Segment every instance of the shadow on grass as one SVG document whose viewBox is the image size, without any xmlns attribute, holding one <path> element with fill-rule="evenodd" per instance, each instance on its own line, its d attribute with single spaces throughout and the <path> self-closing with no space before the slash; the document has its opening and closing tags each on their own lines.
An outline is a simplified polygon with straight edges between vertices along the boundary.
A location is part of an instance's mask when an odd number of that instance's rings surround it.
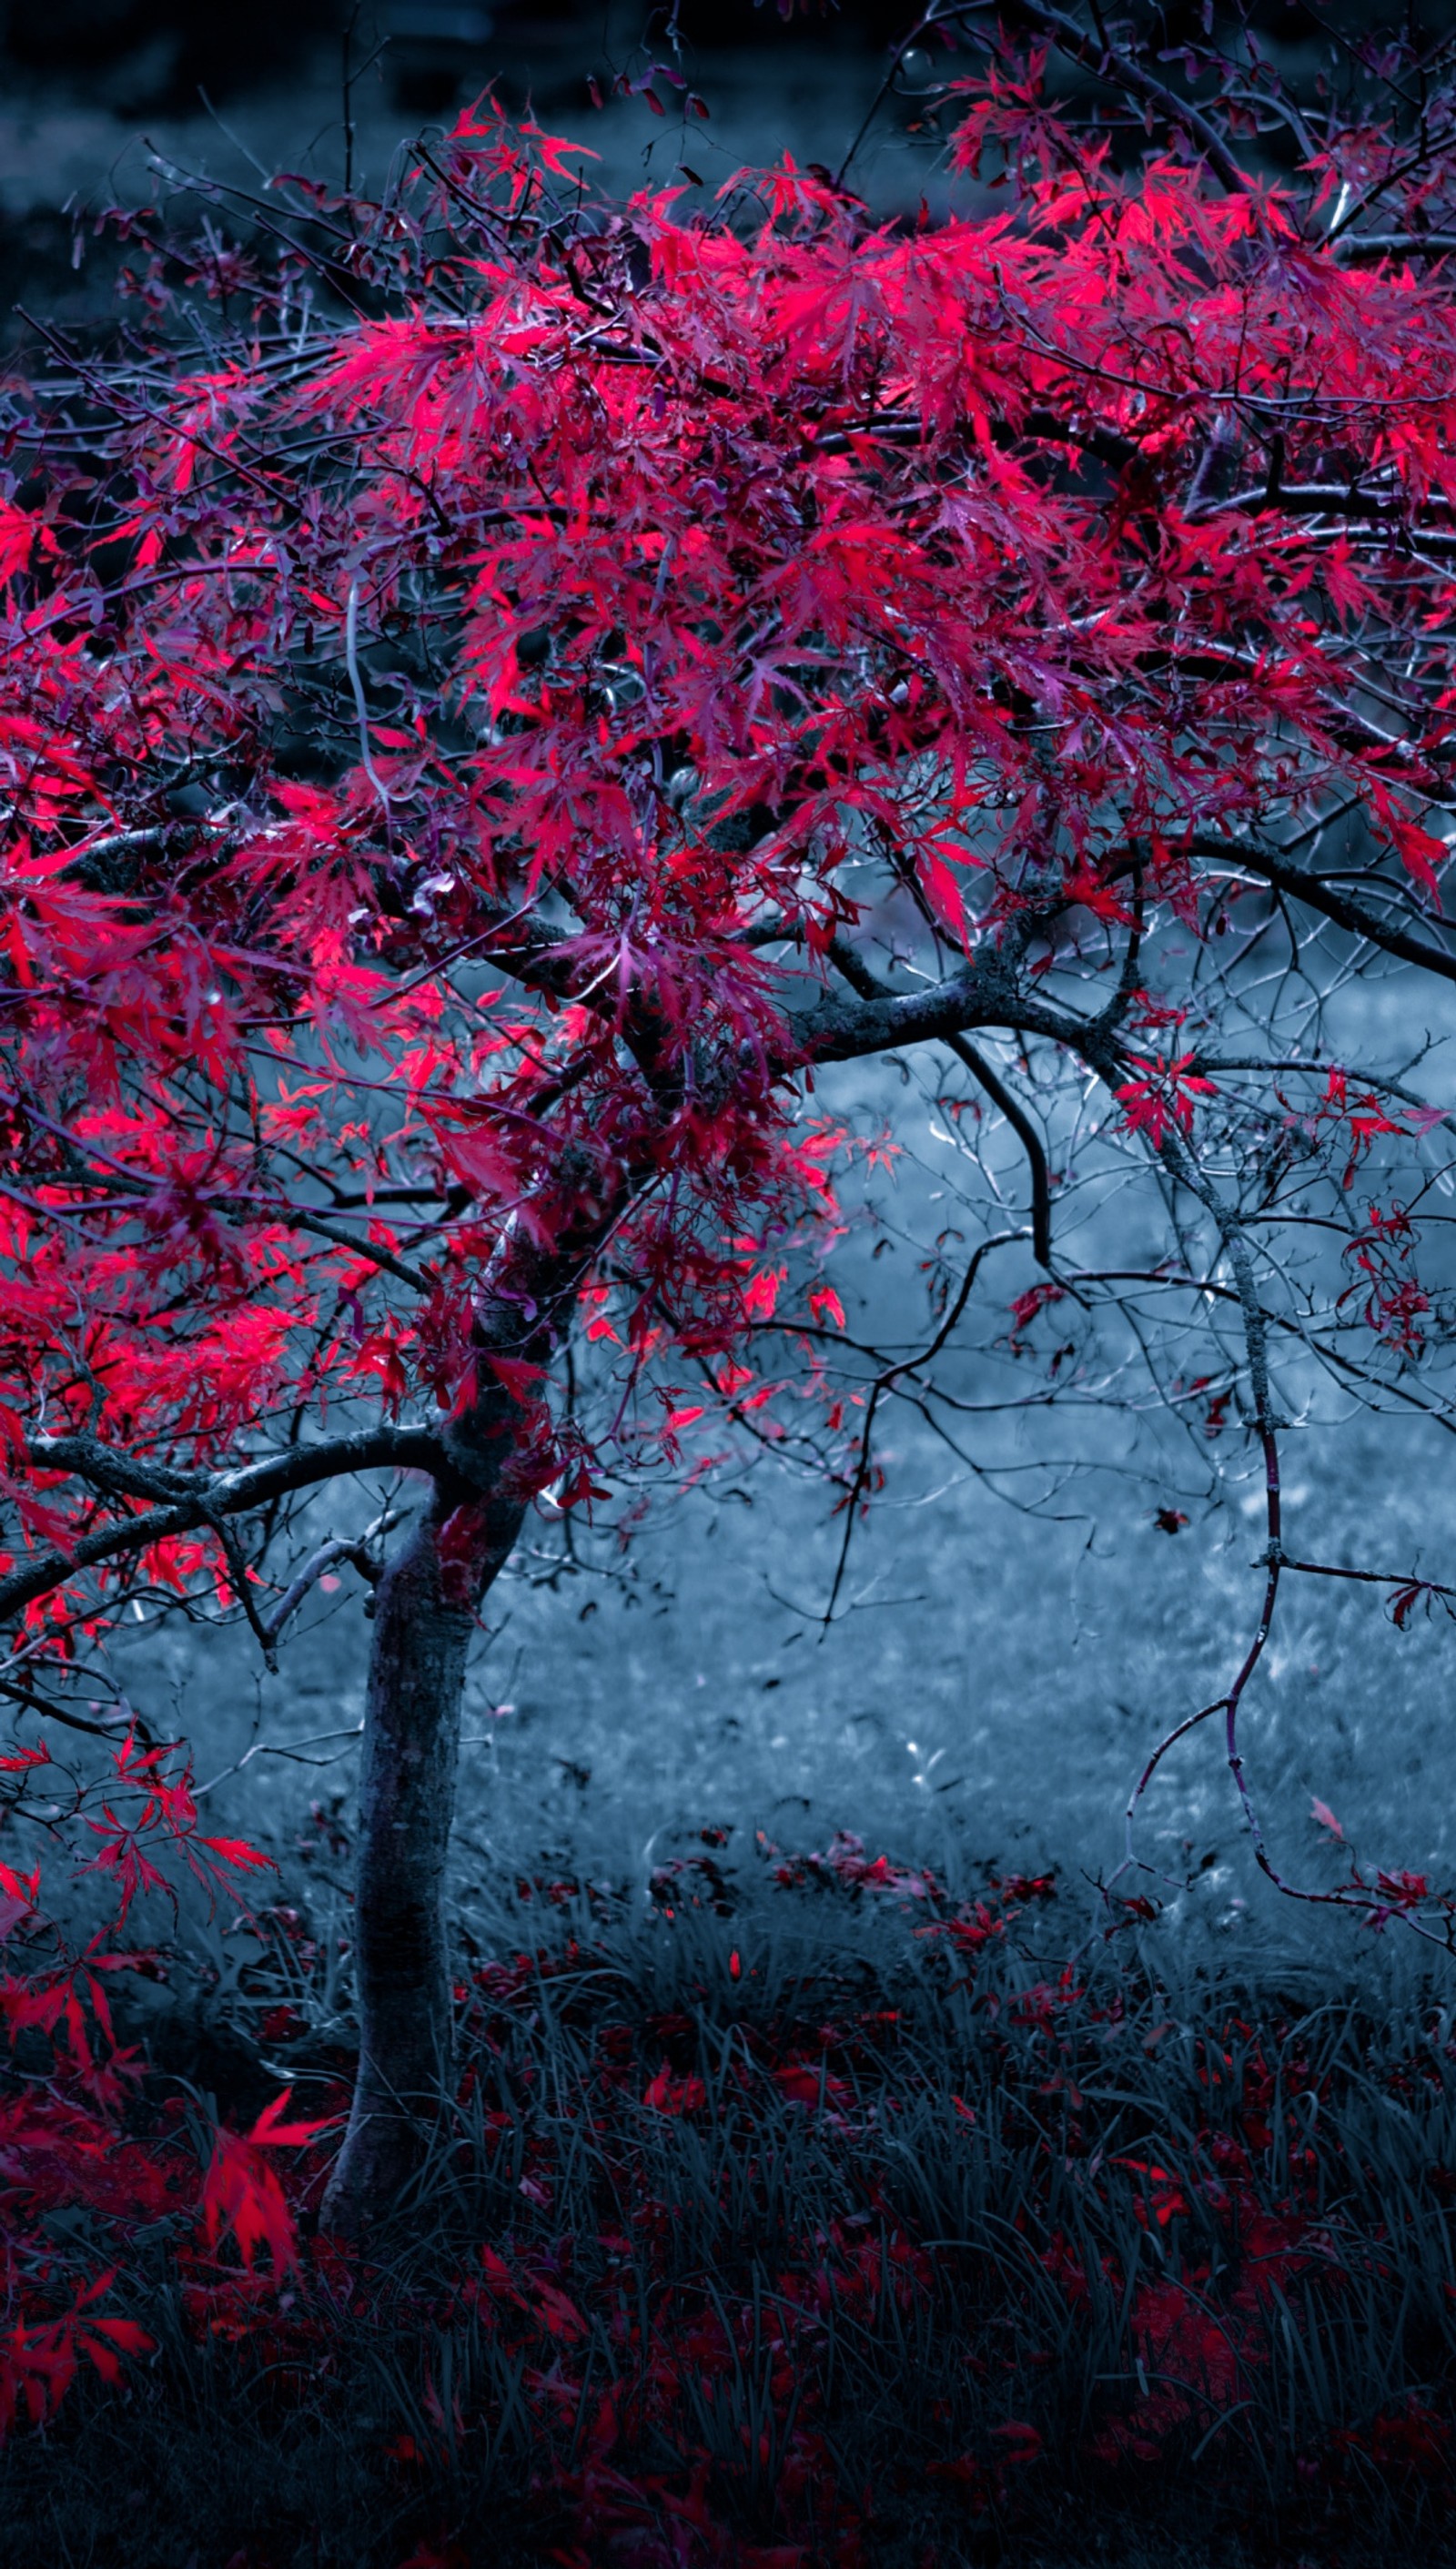
<svg viewBox="0 0 1456 2569">
<path fill-rule="evenodd" d="M 498 1947 L 461 1965 L 458 2091 L 418 2187 L 356 2252 L 310 2235 L 329 2145 L 236 2144 L 209 2246 L 200 2176 L 216 2141 L 197 2089 L 220 2084 L 222 2122 L 248 2121 L 286 2077 L 294 2116 L 336 2111 L 347 2090 L 327 1937 L 284 1908 L 198 2047 L 182 2017 L 117 2130 L 22 2062 L 0 2098 L 0 2177 L 9 2209 L 13 2427 L 0 2466 L 10 2556 L 176 2569 L 392 2569 L 549 2562 L 562 2568 L 946 2569 L 954 2562 L 1324 2563 L 1447 2558 L 1456 2462 L 1456 2051 L 1443 1993 L 1414 1991 L 1391 2014 L 1290 1971 L 1283 1986 L 1101 1938 L 1071 1967 L 1054 1883 L 994 1878 L 963 1899 L 843 1839 L 825 1856 L 732 1865 L 721 1846 L 655 1876 L 649 1899 L 539 1881 L 502 1906 Z M 105 2301 L 152 2349 L 111 2346 L 32 2398 L 21 2359 L 111 2269 Z"/>
</svg>

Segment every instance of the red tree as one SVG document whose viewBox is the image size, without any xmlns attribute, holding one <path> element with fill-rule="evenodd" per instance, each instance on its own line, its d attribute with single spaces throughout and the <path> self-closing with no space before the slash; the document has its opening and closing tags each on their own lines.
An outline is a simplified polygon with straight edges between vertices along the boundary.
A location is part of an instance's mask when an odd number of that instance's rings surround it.
<svg viewBox="0 0 1456 2569">
<path fill-rule="evenodd" d="M 853 1520 L 872 1483 L 878 1406 L 928 1369 L 988 1278 L 1018 1333 L 1060 1298 L 1083 1347 L 1140 1345 L 1165 1396 L 1231 1405 L 1266 1455 L 1271 1540 L 1264 1622 L 1222 1710 L 1230 1735 L 1280 1578 L 1275 1357 L 1443 1407 L 1427 1354 L 1445 1333 L 1419 1259 L 1437 1107 L 1331 1049 L 1321 994 L 1371 967 L 1456 979 L 1440 889 L 1450 800 L 1456 311 L 1444 261 L 1456 183 L 1440 64 L 1296 101 L 1262 67 L 1197 40 L 1165 75 L 1147 35 L 1120 55 L 1069 15 L 1020 4 L 1066 74 L 1061 111 L 1043 88 L 1045 53 L 944 58 L 952 161 L 982 211 L 880 226 L 842 183 L 786 167 L 705 201 L 685 184 L 612 207 L 581 189 L 574 152 L 479 108 L 376 205 L 281 184 L 242 247 L 144 240 L 135 340 L 9 394 L 0 1103 L 0 1426 L 11 1549 L 0 1582 L 11 1695 L 58 1706 L 130 1598 L 214 1588 L 271 1653 L 319 1559 L 286 1560 L 300 1501 L 340 1475 L 407 1474 L 419 1511 L 376 1584 L 355 1914 L 362 2062 L 326 2216 L 354 2225 L 397 2183 L 450 2046 L 443 1895 L 466 1655 L 482 1603 L 538 1502 L 567 1513 L 698 1414 L 822 1387 L 822 1439 Z M 894 1362 L 845 1346 L 818 1255 L 834 1236 L 835 1066 L 917 1045 L 948 1051 L 1025 1155 L 1028 1220 L 1004 1220 L 992 1189 L 926 1346 Z M 611 1401 L 567 1397 L 563 1360 L 579 1333 Z M 1352 1882 L 1332 1898 L 1418 1910 L 1422 1893 Z"/>
</svg>

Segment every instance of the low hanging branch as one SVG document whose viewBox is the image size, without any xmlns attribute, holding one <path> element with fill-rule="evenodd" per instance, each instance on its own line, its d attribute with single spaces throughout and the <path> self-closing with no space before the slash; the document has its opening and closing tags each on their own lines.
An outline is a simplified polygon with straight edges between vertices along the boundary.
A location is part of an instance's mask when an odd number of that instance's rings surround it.
<svg viewBox="0 0 1456 2569">
<path fill-rule="evenodd" d="M 446 1474 L 454 1466 L 441 1439 L 425 1430 L 382 1428 L 321 1442 L 213 1476 L 189 1474 L 186 1496 L 169 1496 L 167 1503 L 80 1537 L 70 1549 L 38 1554 L 0 1580 L 0 1619 L 8 1620 L 84 1571 L 124 1559 L 191 1532 L 260 1510 L 278 1498 L 372 1469 Z M 59 1470 L 100 1490 L 158 1498 L 163 1476 L 107 1452 L 88 1437 L 39 1439 L 30 1449 L 34 1464 L 48 1474 Z"/>
</svg>

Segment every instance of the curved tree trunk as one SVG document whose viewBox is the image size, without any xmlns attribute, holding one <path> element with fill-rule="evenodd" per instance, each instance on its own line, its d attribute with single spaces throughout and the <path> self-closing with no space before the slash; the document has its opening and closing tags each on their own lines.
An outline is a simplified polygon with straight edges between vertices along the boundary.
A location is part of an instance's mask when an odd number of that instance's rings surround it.
<svg viewBox="0 0 1456 2569">
<path fill-rule="evenodd" d="M 497 1471 L 494 1493 L 439 1491 L 379 1584 L 367 1693 L 358 1828 L 354 1953 L 362 2046 L 348 2128 L 321 2207 L 320 2227 L 348 2237 L 384 2211 L 418 2163 L 448 2093 L 453 1994 L 443 1893 L 455 1800 L 463 1689 L 468 1650 L 480 1601 L 509 1556 L 525 1516 L 525 1500 L 500 1487 L 510 1468 Z"/>
</svg>

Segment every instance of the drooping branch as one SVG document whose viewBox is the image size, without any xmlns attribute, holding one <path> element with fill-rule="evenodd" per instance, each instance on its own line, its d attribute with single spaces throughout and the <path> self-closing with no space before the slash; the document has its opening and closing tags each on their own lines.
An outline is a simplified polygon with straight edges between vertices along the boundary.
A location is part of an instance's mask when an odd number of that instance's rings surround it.
<svg viewBox="0 0 1456 2569">
<path fill-rule="evenodd" d="M 1033 1254 L 1043 1268 L 1051 1266 L 1050 1180 L 1044 1147 L 1027 1114 L 981 1053 L 959 1033 L 949 1032 L 940 1038 L 983 1088 L 1020 1141 L 1027 1156 L 1031 1183 Z M 894 997 L 870 970 L 848 939 L 837 935 L 829 950 L 837 967 L 861 997 L 870 1001 Z"/>
<path fill-rule="evenodd" d="M 824 1633 L 831 1626 L 848 1567 L 858 1513 L 870 1482 L 873 1457 L 873 1434 L 880 1402 L 901 1380 L 930 1364 L 950 1340 L 963 1314 L 983 1262 L 990 1253 L 1025 1237 L 1022 1232 L 1004 1232 L 987 1236 L 972 1250 L 959 1285 L 928 1344 L 917 1352 L 881 1368 L 870 1388 L 858 1448 L 856 1468 L 844 1505 L 845 1527 L 831 1590 L 822 1621 Z"/>
<path fill-rule="evenodd" d="M 1031 1189 L 1032 1245 L 1035 1261 L 1046 1270 L 1051 1266 L 1050 1178 L 1044 1147 L 1027 1114 L 982 1053 L 959 1034 L 945 1037 L 946 1046 L 966 1066 L 1020 1140 L 1027 1157 Z"/>
</svg>

